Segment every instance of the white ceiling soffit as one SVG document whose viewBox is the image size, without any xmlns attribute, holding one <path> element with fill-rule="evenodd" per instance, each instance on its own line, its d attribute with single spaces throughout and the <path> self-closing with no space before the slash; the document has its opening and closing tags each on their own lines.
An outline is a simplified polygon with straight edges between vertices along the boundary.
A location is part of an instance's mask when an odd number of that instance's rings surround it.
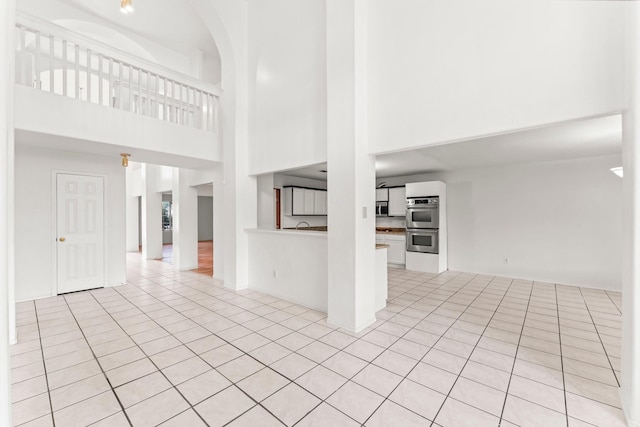
<svg viewBox="0 0 640 427">
<path fill-rule="evenodd" d="M 620 115 L 609 116 L 569 122 L 523 131 L 419 149 L 376 156 L 376 177 L 388 177 L 433 172 L 471 169 L 488 167 L 561 160 L 617 154 L 621 154 L 622 128 Z"/>
<path fill-rule="evenodd" d="M 115 26 L 123 28 L 174 50 L 187 54 L 198 49 L 210 54 L 218 55 L 217 47 L 204 23 L 199 16 L 186 0 L 181 1 L 171 0 L 133 0 L 133 5 L 135 12 L 124 15 L 120 11 L 120 0 L 58 0 L 61 2 L 107 21 Z"/>
<path fill-rule="evenodd" d="M 379 178 L 423 173 L 481 168 L 488 167 L 562 160 L 586 157 L 620 154 L 622 135 L 621 115 L 615 115 L 562 123 L 523 131 L 419 149 L 385 154 L 376 157 L 376 174 Z M 326 174 L 319 171 L 327 169 L 327 164 L 323 163 L 293 170 L 280 172 L 283 174 L 326 181 Z"/>
<path fill-rule="evenodd" d="M 15 138 L 17 144 L 45 149 L 108 157 L 113 158 L 115 162 L 119 164 L 121 160 L 120 153 L 125 152 L 131 154 L 130 164 L 139 162 L 192 169 L 210 169 L 217 163 L 207 160 L 148 150 L 135 149 L 130 147 L 79 139 L 16 129 Z"/>
</svg>

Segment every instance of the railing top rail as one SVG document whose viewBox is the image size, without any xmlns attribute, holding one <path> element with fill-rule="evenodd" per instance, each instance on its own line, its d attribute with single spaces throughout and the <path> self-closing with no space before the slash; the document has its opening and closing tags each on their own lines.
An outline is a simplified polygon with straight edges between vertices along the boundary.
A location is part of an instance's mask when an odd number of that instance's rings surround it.
<svg viewBox="0 0 640 427">
<path fill-rule="evenodd" d="M 219 87 L 196 79 L 192 77 L 145 59 L 136 56 L 117 48 L 93 39 L 63 27 L 17 10 L 16 17 L 16 27 L 21 26 L 35 32 L 39 32 L 43 35 L 55 37 L 76 44 L 80 45 L 113 60 L 137 68 L 190 87 L 219 97 L 223 93 Z"/>
</svg>

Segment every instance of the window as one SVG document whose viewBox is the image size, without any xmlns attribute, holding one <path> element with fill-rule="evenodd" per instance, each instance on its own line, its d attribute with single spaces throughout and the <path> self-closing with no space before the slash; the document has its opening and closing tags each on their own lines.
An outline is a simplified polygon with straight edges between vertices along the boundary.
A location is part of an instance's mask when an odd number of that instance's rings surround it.
<svg viewBox="0 0 640 427">
<path fill-rule="evenodd" d="M 168 201 L 162 201 L 162 226 L 164 231 L 168 231 L 172 230 L 172 202 Z"/>
</svg>

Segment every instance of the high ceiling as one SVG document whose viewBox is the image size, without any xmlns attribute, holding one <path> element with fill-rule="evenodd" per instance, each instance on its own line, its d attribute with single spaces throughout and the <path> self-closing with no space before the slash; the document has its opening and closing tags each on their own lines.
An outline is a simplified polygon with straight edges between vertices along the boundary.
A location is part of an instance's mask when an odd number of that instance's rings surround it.
<svg viewBox="0 0 640 427">
<path fill-rule="evenodd" d="M 208 30 L 203 22 L 186 0 L 132 0 L 135 12 L 125 15 L 120 12 L 120 0 L 58 0 L 62 3 L 107 21 L 114 26 L 120 27 L 156 42 L 171 49 L 185 53 L 191 52 L 197 49 L 209 54 L 218 55 L 217 48 Z"/>
<path fill-rule="evenodd" d="M 376 157 L 376 176 L 380 178 L 425 173 L 479 168 L 571 159 L 576 158 L 621 154 L 621 115 L 610 116 L 567 122 L 518 132 L 493 136 L 461 142 L 381 155 Z M 315 179 L 326 180 L 327 174 L 319 171 L 328 169 L 330 174 L 330 166 L 325 163 L 282 173 L 289 175 Z"/>
</svg>

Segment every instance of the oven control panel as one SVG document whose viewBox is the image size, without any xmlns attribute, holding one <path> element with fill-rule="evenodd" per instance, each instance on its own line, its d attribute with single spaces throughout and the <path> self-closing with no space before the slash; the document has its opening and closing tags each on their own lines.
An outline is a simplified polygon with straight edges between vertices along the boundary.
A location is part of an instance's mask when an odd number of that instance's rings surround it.
<svg viewBox="0 0 640 427">
<path fill-rule="evenodd" d="M 439 197 L 435 196 L 429 197 L 414 197 L 406 199 L 407 205 L 408 208 L 417 207 L 429 206 L 429 205 L 433 206 L 439 204 Z"/>
</svg>

